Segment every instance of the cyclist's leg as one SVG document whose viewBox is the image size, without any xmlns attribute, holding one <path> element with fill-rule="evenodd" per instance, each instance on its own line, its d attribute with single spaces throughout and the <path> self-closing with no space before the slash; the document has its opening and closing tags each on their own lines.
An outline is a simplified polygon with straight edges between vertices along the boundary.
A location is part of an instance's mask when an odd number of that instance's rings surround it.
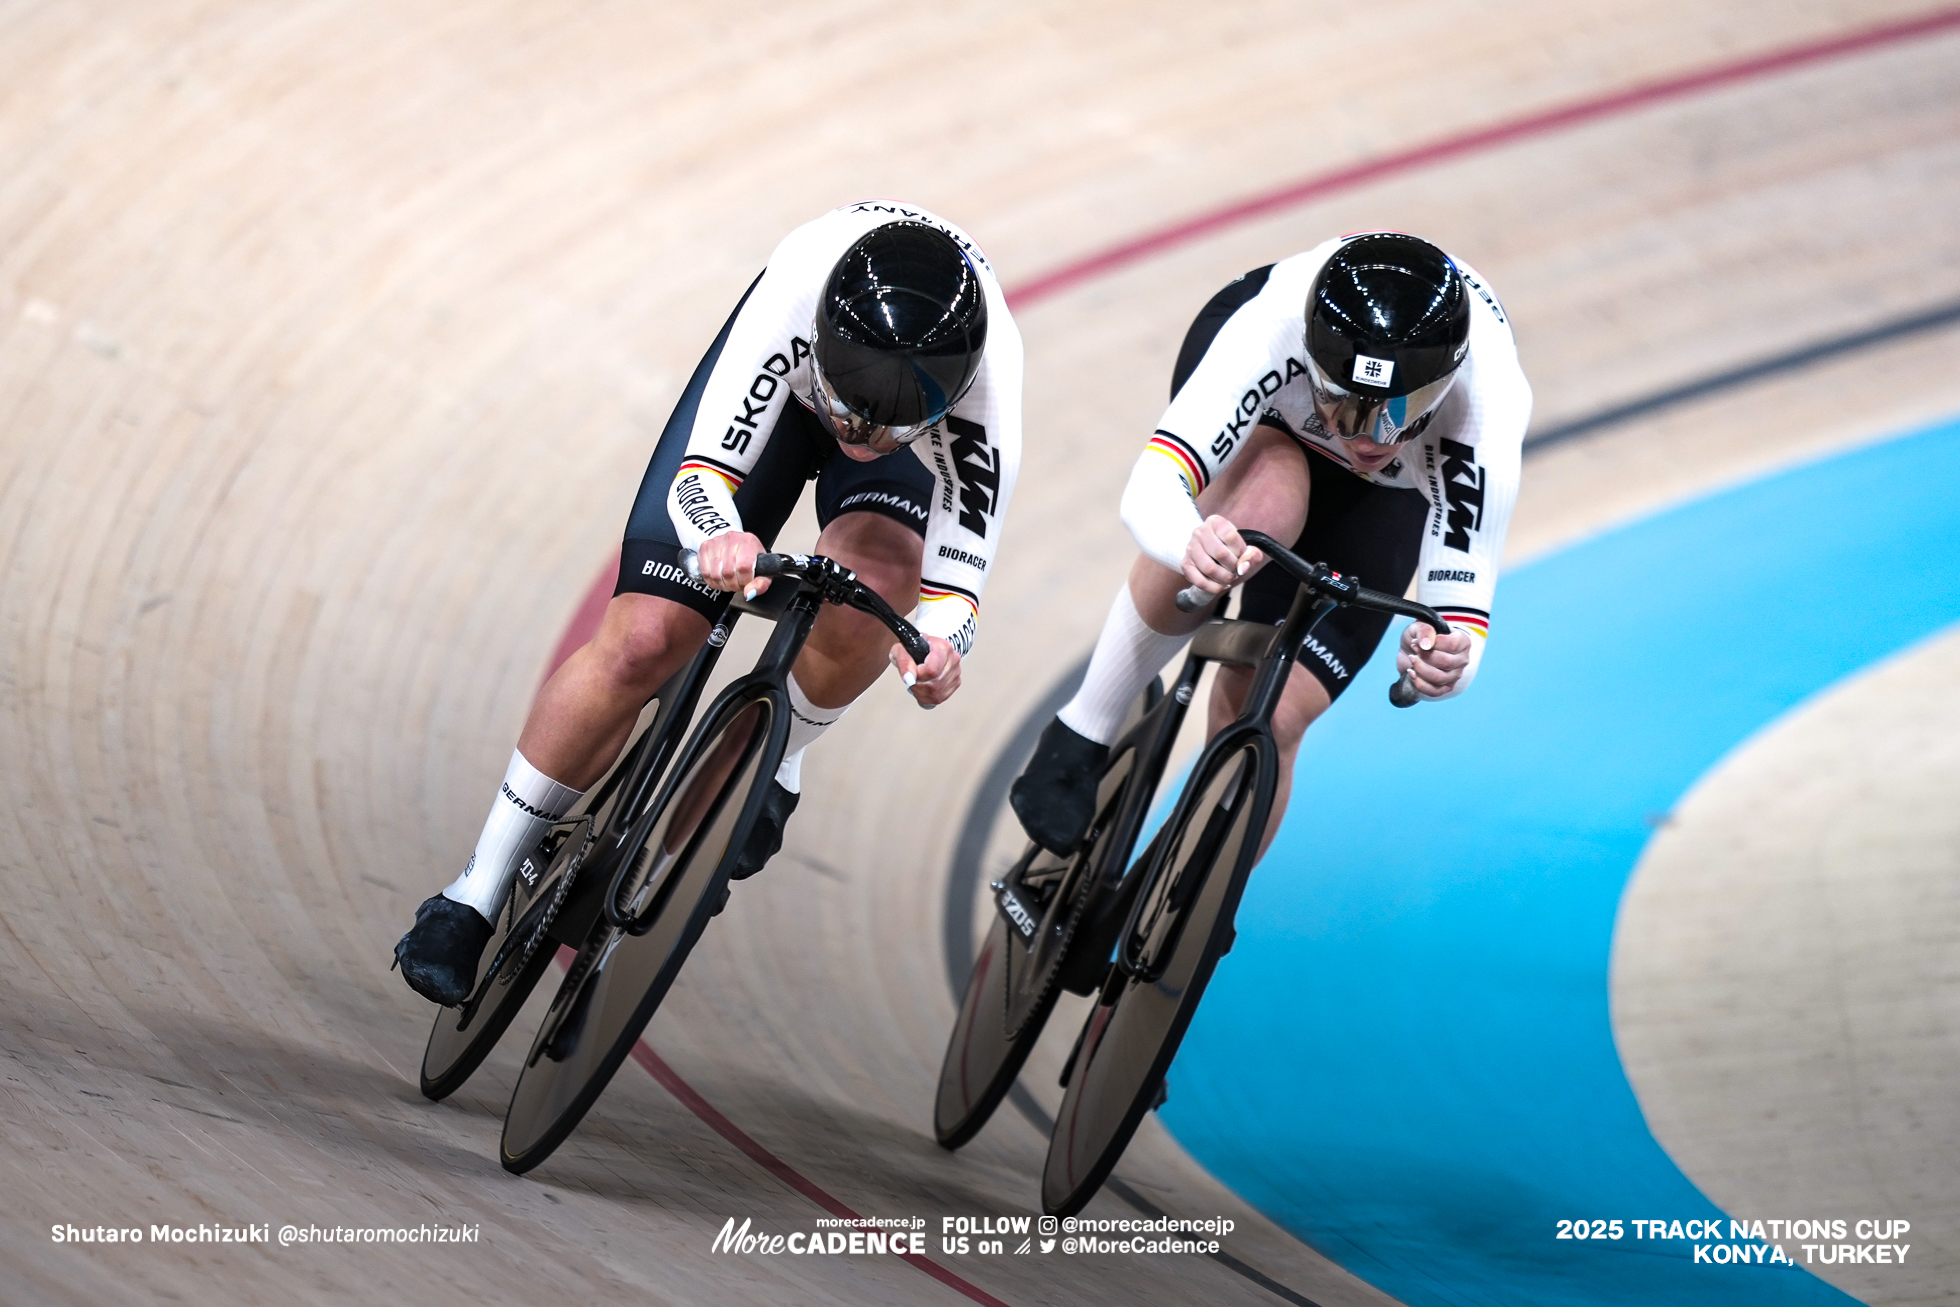
<svg viewBox="0 0 1960 1307">
<path fill-rule="evenodd" d="M 1313 487 L 1293 551 L 1310 561 L 1320 561 L 1388 593 L 1403 593 L 1412 579 L 1420 551 L 1420 535 L 1427 510 L 1419 491 L 1372 484 L 1319 456 L 1311 460 Z M 1388 625 L 1389 615 L 1356 608 L 1340 608 L 1324 618 L 1304 648 L 1275 712 L 1273 730 L 1279 749 L 1279 785 L 1261 847 L 1261 857 L 1277 829 L 1290 797 L 1293 766 L 1303 733 L 1341 694 L 1372 655 Z M 1285 618 L 1297 589 L 1293 580 L 1276 568 L 1257 575 L 1245 586 L 1238 616 L 1243 620 L 1277 623 Z M 1253 679 L 1251 669 L 1219 668 L 1209 707 L 1209 734 L 1214 735 L 1237 716 Z"/>
<path fill-rule="evenodd" d="M 1160 605 L 1155 597 L 1168 573 L 1147 558 L 1138 557 L 1127 583 L 1117 590 L 1079 692 L 1045 728 L 1029 764 L 1010 790 L 1010 804 L 1033 840 L 1060 854 L 1072 853 L 1093 818 L 1095 792 L 1112 744 L 1132 702 L 1204 619 L 1178 613 L 1171 600 L 1183 583 L 1180 578 L 1165 591 Z M 1193 319 L 1174 365 L 1169 392 L 1174 399 L 1201 361 L 1227 320 L 1265 287 L 1272 264 L 1240 276 L 1216 293 Z"/>
<path fill-rule="evenodd" d="M 816 551 L 845 565 L 898 612 L 909 611 L 917 603 L 925 526 L 935 481 L 915 455 L 902 450 L 870 462 L 853 461 L 830 442 L 815 493 L 821 531 Z M 886 669 L 892 634 L 874 618 L 850 608 L 826 605 L 786 683 L 793 718 L 784 759 L 771 784 L 761 815 L 731 874 L 738 879 L 755 874 L 780 848 L 783 830 L 800 797 L 802 762 L 806 751 Z"/>
<path fill-rule="evenodd" d="M 895 640 L 875 616 L 845 607 L 827 606 L 822 612 L 793 672 L 815 705 L 842 710 L 888 670 L 888 653 Z M 852 511 L 833 520 L 822 530 L 817 550 L 849 567 L 899 613 L 908 611 L 918 603 L 923 546 L 921 533 L 885 515 Z"/>
<path fill-rule="evenodd" d="M 412 989 L 437 1003 L 463 1002 L 475 985 L 477 967 L 511 887 L 519 864 L 612 762 L 630 733 L 641 706 L 707 637 L 707 619 L 670 602 L 642 594 L 619 594 L 610 602 L 600 633 L 556 671 L 537 698 L 469 860 L 457 878 L 419 906 L 414 926 L 396 943 L 396 959 Z"/>
<path fill-rule="evenodd" d="M 821 531 L 816 550 L 850 568 L 899 613 L 910 611 L 918 602 L 925 527 L 936 482 L 919 458 L 906 449 L 862 463 L 830 443 L 816 486 L 816 509 Z M 893 636 L 876 618 L 847 607 L 825 606 L 790 677 L 811 704 L 832 720 L 885 672 Z M 790 756 L 801 746 L 793 734 Z"/>
<path fill-rule="evenodd" d="M 640 711 L 654 692 L 699 650 L 709 634 L 711 619 L 694 607 L 648 593 L 627 590 L 615 594 L 606 609 L 599 631 L 552 673 L 540 691 L 519 737 L 518 752 L 539 770 L 582 792 L 607 771 L 625 743 Z"/>
<path fill-rule="evenodd" d="M 1274 714 L 1272 728 L 1278 748 L 1278 784 L 1268 825 L 1259 845 L 1261 859 L 1280 825 L 1290 797 L 1294 763 L 1305 731 L 1332 703 L 1334 695 L 1305 659 L 1293 669 Z M 1252 682 L 1252 669 L 1220 667 L 1209 703 L 1208 738 L 1215 735 L 1237 717 Z"/>
<path fill-rule="evenodd" d="M 531 781 L 532 791 L 505 780 L 465 873 L 442 892 L 446 898 L 469 905 L 484 917 L 493 919 L 511 884 L 512 869 L 542 832 L 551 810 L 538 799 L 555 785 L 576 796 L 606 772 L 630 735 L 635 718 L 649 697 L 699 649 L 730 598 L 688 577 L 679 564 L 680 543 L 666 508 L 666 495 L 684 459 L 701 399 L 735 317 L 733 313 L 691 377 L 654 448 L 626 523 L 615 591 L 597 635 L 555 671 L 534 702 L 511 762 L 511 775 Z M 768 475 L 768 458 L 737 494 L 738 510 L 761 498 L 771 510 L 782 495 L 768 493 L 784 477 Z M 790 504 L 802 483 L 800 463 L 791 478 Z"/>
</svg>

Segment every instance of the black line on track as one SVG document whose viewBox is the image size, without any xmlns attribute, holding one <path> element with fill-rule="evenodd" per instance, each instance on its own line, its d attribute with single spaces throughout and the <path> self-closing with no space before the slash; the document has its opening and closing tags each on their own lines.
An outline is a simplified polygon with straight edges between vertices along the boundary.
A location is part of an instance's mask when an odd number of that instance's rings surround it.
<svg viewBox="0 0 1960 1307">
<path fill-rule="evenodd" d="M 943 912 L 943 946 L 950 994 L 957 1006 L 974 960 L 974 912 L 987 842 L 1013 780 L 1025 764 L 1048 720 L 1072 697 L 1087 669 L 1086 657 L 1061 678 L 1024 719 L 986 772 L 966 815 L 956 843 Z M 1524 450 L 1535 451 L 1691 401 L 1832 358 L 1960 322 L 1960 300 L 1677 385 L 1526 435 Z M 1238 1274 L 1297 1307 L 1320 1307 L 1316 1303 L 1223 1251 L 1207 1255 Z M 1054 1121 L 1018 1080 L 1009 1090 L 1008 1101 L 1042 1136 L 1052 1134 Z M 1168 1215 L 1114 1174 L 1103 1187 L 1151 1218 Z"/>
<path fill-rule="evenodd" d="M 1690 401 L 1831 358 L 1951 324 L 1960 323 L 1960 300 L 1819 342 L 1666 389 L 1528 434 L 1523 443 L 1526 451 L 1533 451 Z"/>
</svg>

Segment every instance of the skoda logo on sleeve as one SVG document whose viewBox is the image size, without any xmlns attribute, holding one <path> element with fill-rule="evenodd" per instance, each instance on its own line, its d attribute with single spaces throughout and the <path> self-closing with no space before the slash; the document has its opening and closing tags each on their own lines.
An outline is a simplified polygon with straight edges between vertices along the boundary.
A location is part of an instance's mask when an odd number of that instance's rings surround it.
<svg viewBox="0 0 1960 1307">
<path fill-rule="evenodd" d="M 1395 365 L 1393 361 L 1357 354 L 1354 359 L 1351 381 L 1385 388 L 1390 385 L 1393 370 Z"/>
</svg>

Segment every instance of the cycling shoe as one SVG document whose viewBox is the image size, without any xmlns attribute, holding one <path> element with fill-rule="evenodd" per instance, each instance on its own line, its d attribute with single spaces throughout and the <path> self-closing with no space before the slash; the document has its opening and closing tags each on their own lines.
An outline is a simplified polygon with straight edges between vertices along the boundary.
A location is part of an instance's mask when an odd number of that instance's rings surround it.
<svg viewBox="0 0 1960 1307">
<path fill-rule="evenodd" d="M 1109 748 L 1080 735 L 1056 718 L 1044 730 L 1031 761 L 1010 790 L 1010 803 L 1031 838 L 1056 854 L 1065 856 L 1073 852 L 1094 820 L 1099 781 L 1109 759 Z"/>
<path fill-rule="evenodd" d="M 444 1006 L 455 1006 L 466 1000 L 472 992 L 481 955 L 494 932 L 494 926 L 471 907 L 438 894 L 418 905 L 415 923 L 395 946 L 395 959 L 409 985 L 421 996 Z"/>
<path fill-rule="evenodd" d="M 760 812 L 747 840 L 730 874 L 731 881 L 745 879 L 757 873 L 780 850 L 787 821 L 796 808 L 800 795 L 789 791 L 772 778 Z"/>
</svg>

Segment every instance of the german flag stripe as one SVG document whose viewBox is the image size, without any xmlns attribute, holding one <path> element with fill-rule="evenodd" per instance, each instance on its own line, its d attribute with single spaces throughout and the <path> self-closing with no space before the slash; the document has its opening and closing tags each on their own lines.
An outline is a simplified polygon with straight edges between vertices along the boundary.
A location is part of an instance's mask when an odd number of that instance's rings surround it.
<svg viewBox="0 0 1960 1307">
<path fill-rule="evenodd" d="M 978 604 L 974 596 L 957 588 L 940 586 L 922 582 L 920 589 L 920 600 L 921 604 L 951 600 L 955 600 L 964 604 L 973 610 L 977 616 Z"/>
<path fill-rule="evenodd" d="M 1439 609 L 1439 614 L 1454 628 L 1459 626 L 1469 630 L 1482 637 L 1487 637 L 1489 623 L 1487 617 L 1479 614 Z"/>
<path fill-rule="evenodd" d="M 686 461 L 707 465 L 739 480 L 744 479 L 746 474 L 736 466 L 726 463 L 707 455 L 699 454 L 688 455 Z"/>
<path fill-rule="evenodd" d="M 1168 433 L 1159 431 L 1148 442 L 1147 448 L 1168 457 L 1176 464 L 1189 492 L 1194 498 L 1208 483 L 1202 464 L 1188 445 Z"/>
<path fill-rule="evenodd" d="M 920 588 L 921 598 L 958 598 L 977 609 L 977 596 L 958 587 L 931 582 L 922 582 Z"/>
<path fill-rule="evenodd" d="M 743 479 L 740 475 L 710 461 L 698 458 L 688 458 L 680 465 L 679 472 L 683 474 L 691 470 L 710 473 L 720 478 L 728 487 L 731 493 L 739 489 Z"/>
</svg>

